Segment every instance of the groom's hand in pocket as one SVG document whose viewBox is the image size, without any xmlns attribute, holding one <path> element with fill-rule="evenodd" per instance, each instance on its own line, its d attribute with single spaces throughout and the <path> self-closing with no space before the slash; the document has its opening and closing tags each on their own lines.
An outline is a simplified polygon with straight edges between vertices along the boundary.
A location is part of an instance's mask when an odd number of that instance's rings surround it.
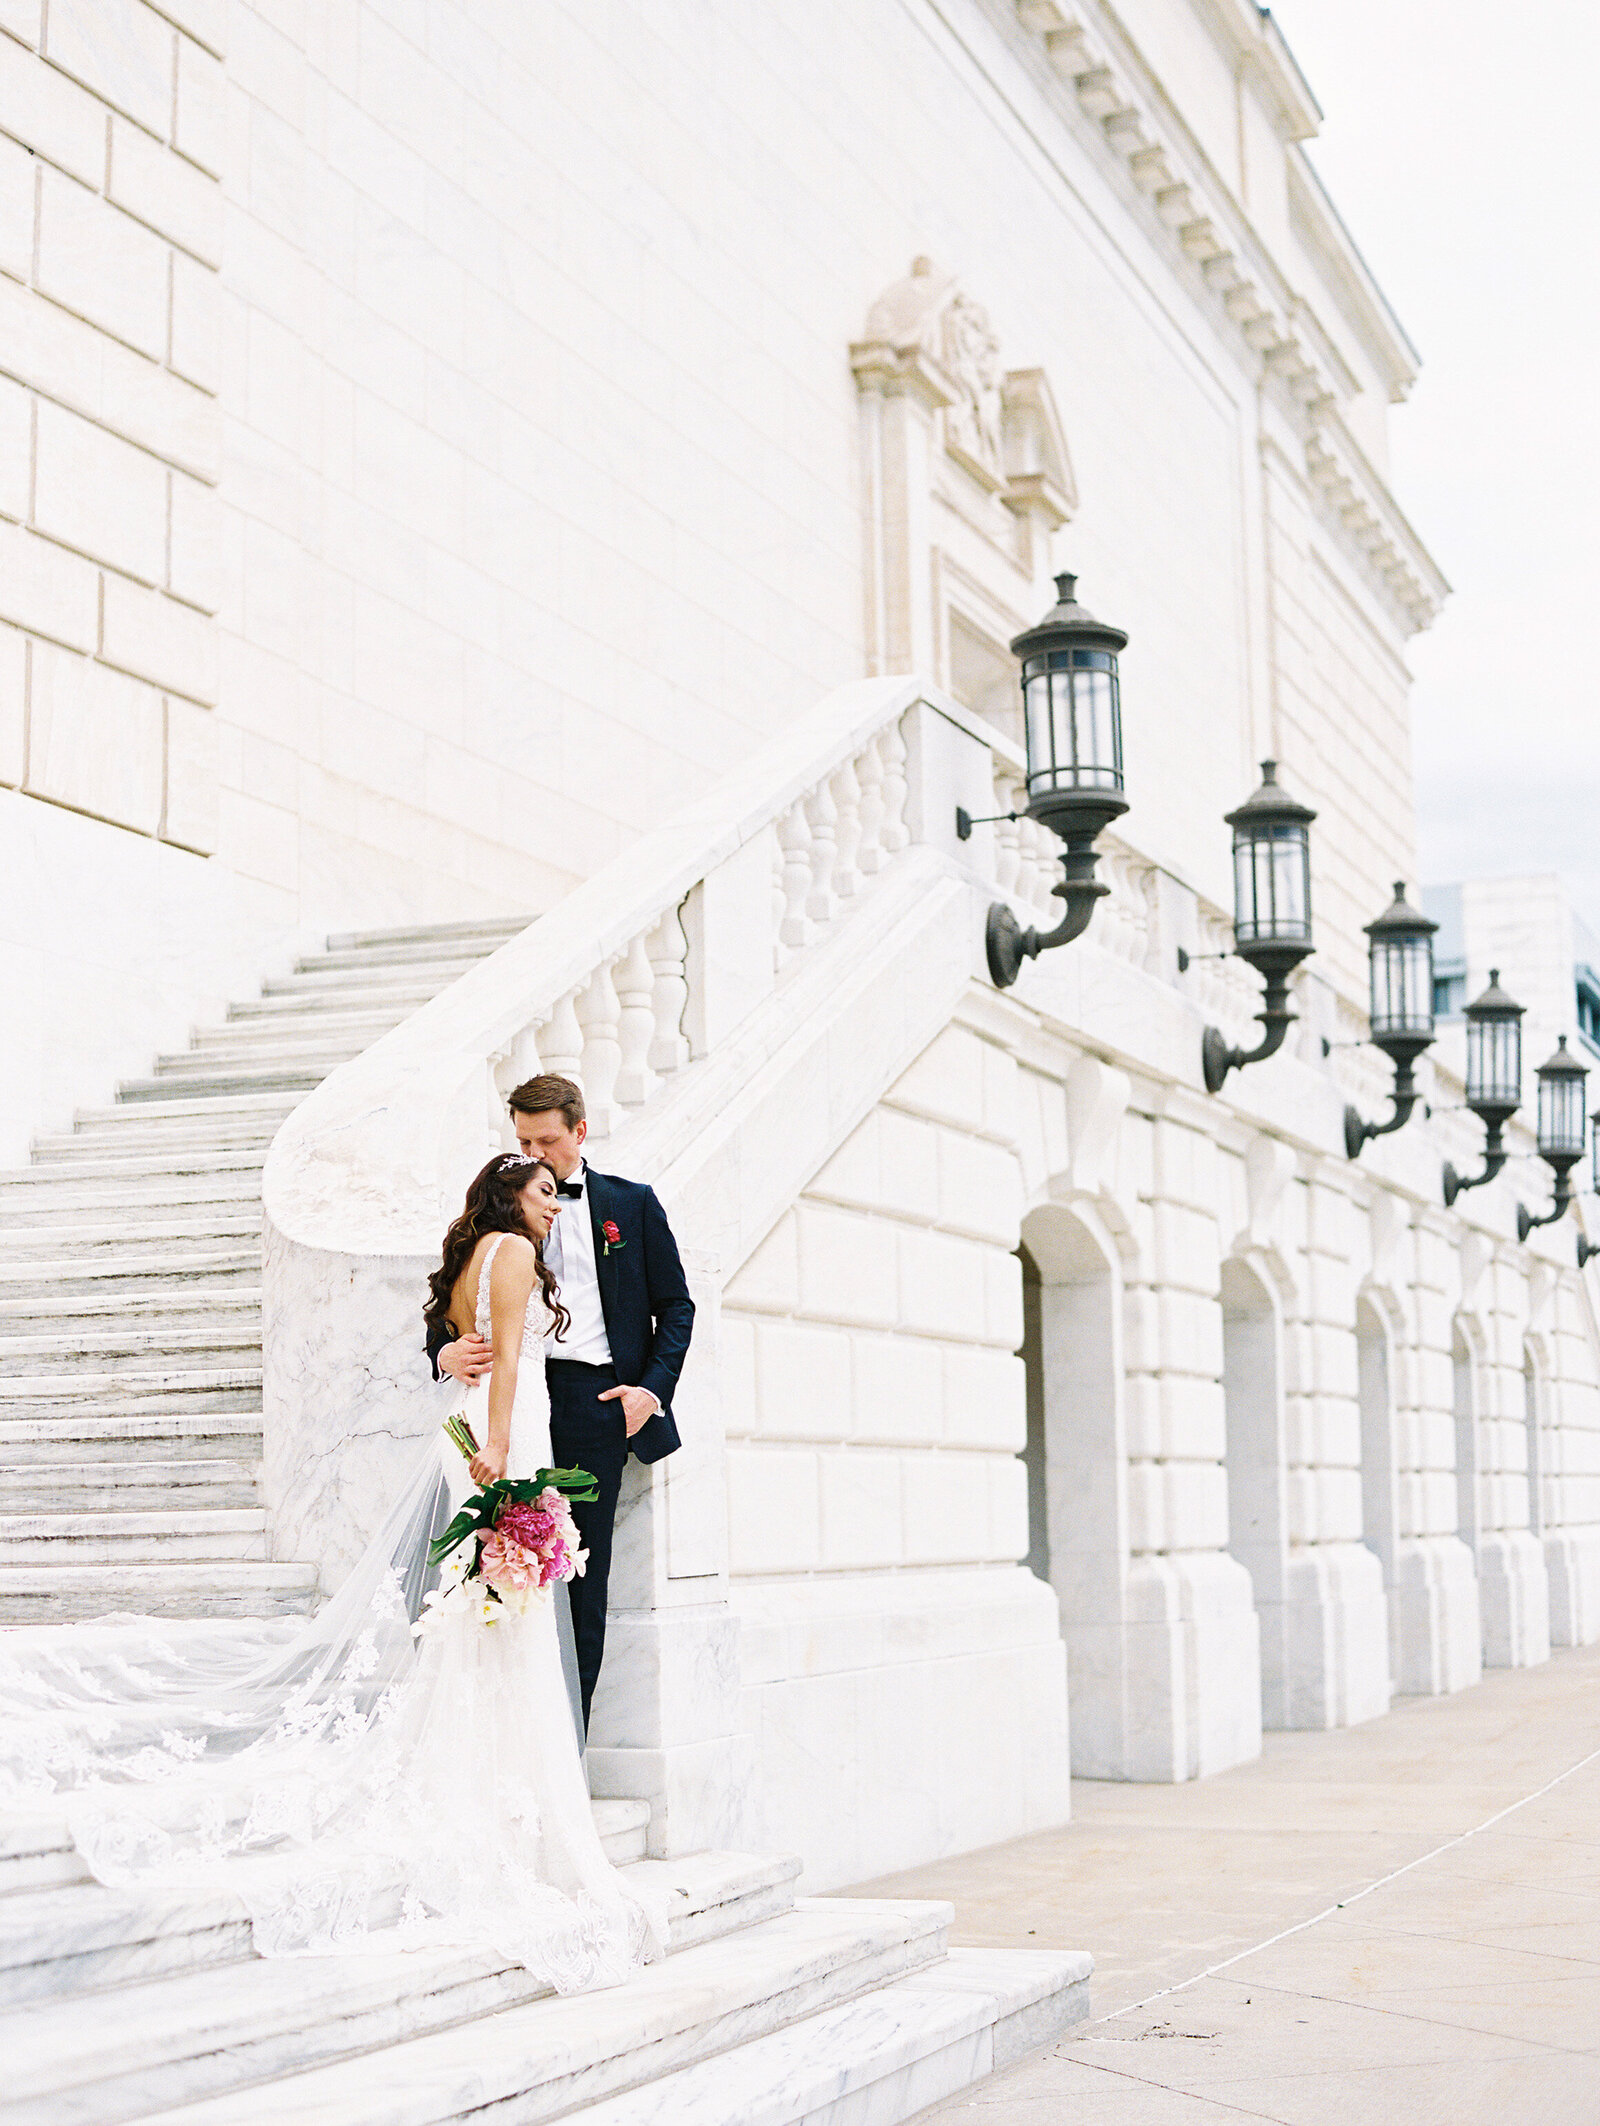
<svg viewBox="0 0 1600 2126">
<path fill-rule="evenodd" d="M 491 1343 L 475 1334 L 468 1334 L 445 1346 L 439 1351 L 437 1363 L 440 1369 L 468 1387 L 474 1386 L 489 1373 L 493 1355 Z"/>
<path fill-rule="evenodd" d="M 661 1407 L 658 1399 L 653 1392 L 636 1386 L 620 1385 L 601 1393 L 598 1400 L 604 1402 L 621 1399 L 626 1435 L 631 1440 Z"/>
</svg>

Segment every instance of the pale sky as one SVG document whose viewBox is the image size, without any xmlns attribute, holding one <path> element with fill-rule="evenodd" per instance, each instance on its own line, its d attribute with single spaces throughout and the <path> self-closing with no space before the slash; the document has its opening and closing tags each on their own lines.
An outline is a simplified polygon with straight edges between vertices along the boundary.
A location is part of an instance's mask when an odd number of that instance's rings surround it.
<svg viewBox="0 0 1600 2126">
<path fill-rule="evenodd" d="M 1273 11 L 1327 117 L 1308 152 L 1424 362 L 1410 402 L 1391 411 L 1391 481 L 1398 500 L 1454 588 L 1441 619 L 1413 641 L 1415 754 L 1423 879 L 1431 882 L 1530 871 L 1564 874 L 1588 923 L 1600 929 L 1600 698 L 1594 643 L 1600 624 L 1600 391 L 1596 358 L 1600 329 L 1600 121 L 1600 3 L 1586 0 L 1274 0 Z"/>
</svg>

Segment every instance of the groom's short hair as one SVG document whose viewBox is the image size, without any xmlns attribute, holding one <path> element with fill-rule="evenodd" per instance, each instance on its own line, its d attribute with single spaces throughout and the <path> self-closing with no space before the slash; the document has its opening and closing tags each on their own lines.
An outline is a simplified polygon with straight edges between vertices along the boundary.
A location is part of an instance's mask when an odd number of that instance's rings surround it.
<svg viewBox="0 0 1600 2126">
<path fill-rule="evenodd" d="M 520 1113 L 531 1116 L 559 1110 L 570 1130 L 586 1119 L 584 1098 L 580 1087 L 573 1081 L 561 1075 L 544 1073 L 527 1080 L 513 1090 L 508 1099 L 508 1112 L 514 1115 Z"/>
</svg>

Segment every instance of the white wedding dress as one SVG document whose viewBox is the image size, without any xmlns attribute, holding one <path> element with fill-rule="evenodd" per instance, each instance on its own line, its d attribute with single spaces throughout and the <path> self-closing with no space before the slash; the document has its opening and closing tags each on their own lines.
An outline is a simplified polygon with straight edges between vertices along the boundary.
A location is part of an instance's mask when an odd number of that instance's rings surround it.
<svg viewBox="0 0 1600 2126">
<path fill-rule="evenodd" d="M 450 1943 L 485 1947 L 565 1993 L 616 1984 L 665 1949 L 664 1914 L 632 1891 L 606 1859 L 592 1819 L 551 1598 L 485 1627 L 472 1603 L 443 1604 L 417 1640 L 410 1628 L 437 1576 L 425 1563 L 428 1545 L 474 1488 L 463 1459 L 443 1435 L 426 1452 L 360 1564 L 316 1617 L 243 1627 L 129 1618 L 0 1635 L 0 1802 L 64 1809 L 89 1870 L 104 1884 L 233 1889 L 245 1900 L 264 1957 Z M 528 1477 L 551 1460 L 545 1354 L 549 1315 L 535 1292 L 526 1318 L 506 1473 Z M 476 1328 L 487 1337 L 489 1274 L 498 1239 L 480 1267 Z M 470 1392 L 467 1415 L 479 1440 L 487 1437 L 487 1385 Z"/>
</svg>

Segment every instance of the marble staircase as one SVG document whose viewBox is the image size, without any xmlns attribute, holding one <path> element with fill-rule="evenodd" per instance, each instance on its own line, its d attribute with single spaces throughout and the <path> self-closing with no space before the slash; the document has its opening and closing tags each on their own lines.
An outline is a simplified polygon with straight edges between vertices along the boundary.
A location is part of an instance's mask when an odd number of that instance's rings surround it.
<svg viewBox="0 0 1600 2126">
<path fill-rule="evenodd" d="M 714 1851 L 675 1852 L 643 1800 L 596 1800 L 597 1823 L 613 1861 L 670 1899 L 670 1954 L 617 1989 L 559 2000 L 489 1951 L 434 1949 L 272 1962 L 255 1957 L 243 1906 L 220 1891 L 114 1889 L 88 1878 L 60 1810 L 0 1810 L 0 2126 L 443 2126 L 443 2122 L 570 2120 L 612 2126 L 895 2126 L 1086 2017 L 1090 1958 L 1081 1951 L 950 1950 L 948 1905 L 794 1897 L 797 1860 Z M 519 928 L 500 924 L 341 937 L 121 1091 L 116 1104 L 39 1143 L 28 1171 L 0 1178 L 0 1453 L 0 1627 L 13 1645 L 111 1611 L 228 1622 L 227 1631 L 277 1633 L 315 1602 L 314 1572 L 270 1559 L 257 1481 L 262 1448 L 261 1167 L 285 1120 L 338 1066 L 363 1052 Z M 533 1044 L 514 1040 L 499 1063 L 522 1070 Z M 681 982 L 661 951 L 668 1014 Z M 629 1019 L 624 1063 L 640 1040 Z"/>
<path fill-rule="evenodd" d="M 254 1957 L 244 1909 L 225 1892 L 113 1890 L 88 1880 L 62 1818 L 45 1810 L 0 1817 L 0 2118 L 9 2126 L 106 2126 L 133 2119 L 187 2126 L 386 2126 L 490 2118 L 742 2126 L 825 2118 L 899 2120 L 1052 2037 L 1087 2013 L 1087 1955 L 947 1951 L 948 1905 L 793 1897 L 797 1860 L 711 1852 L 647 1859 L 648 1803 L 596 1800 L 596 1825 L 612 1862 L 668 1903 L 669 1956 L 618 1990 L 559 2000 L 490 1952 L 448 1947 L 271 1962 Z"/>
<path fill-rule="evenodd" d="M 321 1081 L 525 926 L 515 919 L 342 934 L 193 1037 L 189 1050 L 159 1057 L 149 1075 L 124 1081 L 114 1106 L 80 1113 L 71 1132 L 39 1138 L 28 1169 L 0 1175 L 0 1624 L 55 1622 L 122 1609 L 163 1616 L 297 1614 L 313 1603 L 312 1569 L 271 1559 L 257 1485 L 261 1448 L 261 1172 L 271 1140 L 290 1111 Z"/>
</svg>

